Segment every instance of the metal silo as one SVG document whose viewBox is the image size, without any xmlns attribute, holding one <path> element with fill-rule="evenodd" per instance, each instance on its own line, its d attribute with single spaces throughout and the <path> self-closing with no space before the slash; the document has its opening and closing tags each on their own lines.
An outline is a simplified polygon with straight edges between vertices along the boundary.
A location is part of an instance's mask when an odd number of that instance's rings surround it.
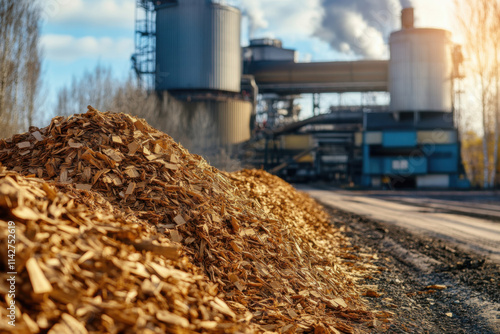
<svg viewBox="0 0 500 334">
<path fill-rule="evenodd" d="M 229 145 L 239 144 L 244 142 L 250 140 L 251 136 L 250 126 L 251 122 L 251 118 L 253 110 L 253 106 L 251 102 L 237 99 L 226 99 L 228 100 L 215 101 L 211 103 L 211 109 L 217 111 L 214 116 L 215 123 L 217 124 L 219 137 L 219 143 L 224 146 Z"/>
<path fill-rule="evenodd" d="M 400 111 L 421 111 L 452 112 L 452 55 L 451 32 L 439 29 L 431 29 L 413 28 L 413 24 L 409 25 L 406 18 L 406 28 L 400 31 L 392 33 L 390 39 L 389 88 L 391 99 L 390 109 L 395 112 Z M 402 21 L 405 22 L 405 16 Z"/>
<path fill-rule="evenodd" d="M 189 90 L 213 90 L 231 92 L 240 92 L 241 71 L 240 24 L 241 15 L 238 9 L 209 0 L 179 0 L 177 1 L 163 1 L 161 5 L 156 6 L 156 90 L 162 91 Z"/>
</svg>

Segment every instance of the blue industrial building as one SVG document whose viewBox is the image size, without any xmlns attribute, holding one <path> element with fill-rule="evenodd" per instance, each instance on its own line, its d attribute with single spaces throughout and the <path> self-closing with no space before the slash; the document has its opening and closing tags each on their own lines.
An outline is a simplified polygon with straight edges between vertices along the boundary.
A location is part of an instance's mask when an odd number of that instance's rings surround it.
<svg viewBox="0 0 500 334">
<path fill-rule="evenodd" d="M 461 188 L 468 187 L 469 183 L 465 178 L 460 156 L 460 147 L 457 130 L 454 128 L 452 114 L 443 112 L 429 112 L 425 113 L 411 112 L 397 113 L 398 120 L 390 113 L 366 113 L 364 129 L 357 143 L 362 147 L 363 161 L 363 167 L 361 184 L 366 187 L 377 187 L 392 186 L 426 188 Z"/>
</svg>

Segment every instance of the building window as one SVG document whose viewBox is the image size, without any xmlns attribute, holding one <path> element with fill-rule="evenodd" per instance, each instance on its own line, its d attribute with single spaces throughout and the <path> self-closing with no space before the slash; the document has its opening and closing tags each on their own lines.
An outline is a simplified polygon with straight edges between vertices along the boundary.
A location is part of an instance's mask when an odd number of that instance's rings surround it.
<svg viewBox="0 0 500 334">
<path fill-rule="evenodd" d="M 392 163 L 392 169 L 395 170 L 399 171 L 404 170 L 408 170 L 409 168 L 409 164 L 408 160 L 393 160 Z"/>
</svg>

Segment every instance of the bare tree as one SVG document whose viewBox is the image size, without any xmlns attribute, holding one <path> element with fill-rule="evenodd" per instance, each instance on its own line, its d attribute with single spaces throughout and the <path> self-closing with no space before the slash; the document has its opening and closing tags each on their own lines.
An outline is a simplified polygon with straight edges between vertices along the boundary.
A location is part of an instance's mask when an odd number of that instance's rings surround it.
<svg viewBox="0 0 500 334">
<path fill-rule="evenodd" d="M 492 20 L 491 30 L 492 42 L 494 50 L 494 55 L 493 76 L 495 80 L 494 109 L 494 116 L 493 143 L 494 147 L 493 150 L 492 169 L 489 182 L 489 187 L 494 189 L 497 175 L 498 153 L 499 130 L 500 96 L 500 65 L 498 48 L 500 47 L 500 19 L 500 5 L 498 1 L 494 0 L 492 3 L 493 14 L 496 19 Z"/>
<path fill-rule="evenodd" d="M 483 187 L 488 188 L 490 184 L 490 174 L 491 166 L 489 156 L 488 141 L 490 130 L 490 124 L 492 93 L 491 81 L 495 78 L 492 69 L 495 63 L 494 50 L 495 38 L 492 33 L 497 18 L 491 8 L 492 1 L 488 0 L 455 0 L 458 13 L 458 17 L 459 23 L 465 38 L 465 46 L 464 51 L 469 61 L 468 71 L 469 77 L 477 83 L 480 98 L 479 98 L 483 132 L 482 144 L 483 150 Z"/>
<path fill-rule="evenodd" d="M 149 120 L 154 120 L 159 112 L 159 108 L 160 100 L 156 93 L 149 93 L 140 87 L 134 79 L 130 78 L 126 82 L 121 84 L 117 89 L 114 97 L 111 110 L 134 115 Z"/>
<path fill-rule="evenodd" d="M 28 10 L 26 14 L 26 30 L 27 34 L 26 43 L 26 51 L 29 57 L 24 59 L 24 74 L 23 78 L 24 86 L 24 106 L 27 126 L 33 126 L 35 117 L 38 94 L 42 83 L 41 74 L 41 69 L 42 65 L 41 60 L 41 51 L 39 45 L 39 32 L 40 12 L 37 10 Z"/>
<path fill-rule="evenodd" d="M 41 85 L 41 55 L 39 43 L 40 27 L 40 10 L 37 1 L 21 0 L 0 0 L 0 130 L 3 136 L 8 136 L 32 125 L 37 111 L 37 99 Z"/>
<path fill-rule="evenodd" d="M 72 82 L 69 86 L 61 88 L 58 93 L 55 115 L 70 115 L 85 112 L 90 104 L 97 109 L 105 111 L 112 109 L 115 94 L 118 88 L 121 83 L 113 78 L 111 69 L 98 64 L 92 71 L 86 71 L 81 78 L 73 77 Z"/>
</svg>

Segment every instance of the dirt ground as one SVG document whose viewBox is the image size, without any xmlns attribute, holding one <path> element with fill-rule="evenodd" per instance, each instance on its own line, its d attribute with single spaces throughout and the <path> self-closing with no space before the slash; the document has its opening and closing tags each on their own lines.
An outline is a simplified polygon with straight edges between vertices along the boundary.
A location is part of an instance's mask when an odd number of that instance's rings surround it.
<svg viewBox="0 0 500 334">
<path fill-rule="evenodd" d="M 466 252 L 463 248 L 436 238 L 410 232 L 394 225 L 376 221 L 333 208 L 327 207 L 332 219 L 332 223 L 346 234 L 353 246 L 351 255 L 344 261 L 351 261 L 361 254 L 375 254 L 374 266 L 379 267 L 379 271 L 361 278 L 360 283 L 366 286 L 366 290 L 377 291 L 370 297 L 365 297 L 369 305 L 374 309 L 382 311 L 389 315 L 391 320 L 387 322 L 379 321 L 372 333 L 500 333 L 500 264 L 491 261 L 481 255 Z M 446 289 L 440 290 L 432 285 L 446 285 Z"/>
</svg>

